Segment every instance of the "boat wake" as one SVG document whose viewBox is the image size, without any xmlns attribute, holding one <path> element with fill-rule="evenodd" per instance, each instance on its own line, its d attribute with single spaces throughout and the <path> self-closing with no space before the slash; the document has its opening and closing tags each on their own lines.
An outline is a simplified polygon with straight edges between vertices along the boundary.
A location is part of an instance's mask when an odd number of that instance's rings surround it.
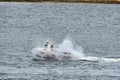
<svg viewBox="0 0 120 80">
<path fill-rule="evenodd" d="M 115 59 L 117 58 L 108 58 L 96 57 L 88 56 L 90 57 L 85 57 L 80 59 L 80 60 L 93 61 L 106 62 L 120 62 L 120 58 Z"/>
<path fill-rule="evenodd" d="M 42 60 L 80 60 L 93 61 L 97 61 L 112 62 L 120 62 L 120 61 L 119 57 L 118 59 L 112 58 L 103 58 L 99 57 L 85 56 L 83 52 L 83 48 L 80 46 L 76 48 L 78 49 L 74 49 L 74 47 L 72 41 L 68 40 L 70 39 L 65 39 L 61 44 L 57 45 L 57 46 L 52 43 L 48 42 L 46 42 L 44 46 L 41 48 L 42 47 L 34 48 L 32 51 L 32 52 L 34 56 L 34 58 Z"/>
</svg>

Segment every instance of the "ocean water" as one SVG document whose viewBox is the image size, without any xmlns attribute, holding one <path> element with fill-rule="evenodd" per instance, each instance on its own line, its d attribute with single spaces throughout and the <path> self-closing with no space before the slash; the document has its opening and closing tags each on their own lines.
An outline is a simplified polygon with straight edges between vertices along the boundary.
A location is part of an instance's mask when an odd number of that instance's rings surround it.
<svg viewBox="0 0 120 80">
<path fill-rule="evenodd" d="M 115 60 L 120 58 L 120 4 L 95 4 L 73 3 L 11 3 L 13 2 L 7 3 L 1 2 L 0 5 L 0 79 L 3 80 L 120 80 L 120 62 Z M 69 36 L 76 50 L 80 45 L 83 49 L 83 53 L 86 57 L 90 57 L 90 58 L 79 60 L 52 61 L 46 60 L 35 60 L 31 51 L 33 48 L 40 47 L 47 41 L 51 41 L 55 43 L 55 44 L 59 44 L 63 42 L 67 36 Z M 110 58 L 110 61 L 106 60 Z"/>
</svg>

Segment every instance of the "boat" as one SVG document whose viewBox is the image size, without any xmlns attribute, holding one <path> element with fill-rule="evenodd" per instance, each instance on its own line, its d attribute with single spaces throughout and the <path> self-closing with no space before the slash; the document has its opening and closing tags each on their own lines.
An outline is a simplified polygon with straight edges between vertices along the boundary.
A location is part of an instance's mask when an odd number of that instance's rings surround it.
<svg viewBox="0 0 120 80">
<path fill-rule="evenodd" d="M 51 60 L 66 60 L 67 58 L 67 60 L 72 58 L 72 54 L 69 52 L 67 52 L 63 51 L 63 52 L 58 50 L 59 47 L 56 47 L 53 43 L 49 42 L 47 42 L 45 43 L 43 48 L 39 48 L 36 50 L 38 50 L 37 54 L 34 55 L 40 59 Z"/>
</svg>

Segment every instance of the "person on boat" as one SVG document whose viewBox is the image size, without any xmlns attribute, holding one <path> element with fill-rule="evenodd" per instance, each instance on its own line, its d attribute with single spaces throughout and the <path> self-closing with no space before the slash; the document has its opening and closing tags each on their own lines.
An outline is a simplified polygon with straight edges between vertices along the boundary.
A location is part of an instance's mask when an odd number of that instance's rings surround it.
<svg viewBox="0 0 120 80">
<path fill-rule="evenodd" d="M 46 42 L 44 46 L 45 46 L 46 49 L 48 46 L 48 42 Z"/>
</svg>

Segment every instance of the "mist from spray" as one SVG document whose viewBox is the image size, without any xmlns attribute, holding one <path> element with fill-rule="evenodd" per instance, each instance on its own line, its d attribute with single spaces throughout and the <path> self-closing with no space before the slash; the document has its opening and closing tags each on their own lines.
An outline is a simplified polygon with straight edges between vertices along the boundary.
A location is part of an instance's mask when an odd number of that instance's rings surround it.
<svg viewBox="0 0 120 80">
<path fill-rule="evenodd" d="M 74 46 L 71 40 L 67 39 L 63 40 L 63 41 L 56 50 L 59 54 L 60 56 L 60 54 L 64 56 L 66 55 L 63 55 L 63 51 L 64 52 L 70 53 L 71 57 L 71 59 L 77 60 L 84 57 L 85 56 L 83 52 L 83 48 L 80 46 L 79 45 L 79 50 L 74 49 Z M 78 49 L 78 48 L 77 47 L 77 49 Z"/>
</svg>

